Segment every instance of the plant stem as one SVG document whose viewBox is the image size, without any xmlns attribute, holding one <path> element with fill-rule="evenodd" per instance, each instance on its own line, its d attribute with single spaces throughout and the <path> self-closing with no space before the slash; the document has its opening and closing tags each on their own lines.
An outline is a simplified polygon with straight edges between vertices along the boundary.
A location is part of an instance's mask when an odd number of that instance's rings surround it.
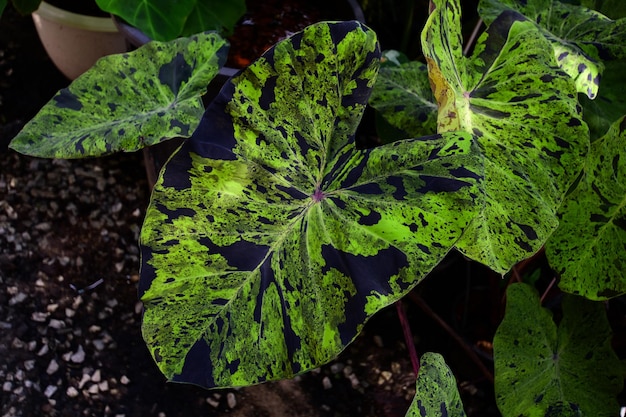
<svg viewBox="0 0 626 417">
<path fill-rule="evenodd" d="M 411 330 L 408 321 L 402 300 L 398 300 L 395 304 L 397 312 L 403 332 L 407 348 L 409 352 L 410 357 L 414 373 L 417 377 L 419 370 L 419 361 L 417 353 L 415 347 Z"/>
<path fill-rule="evenodd" d="M 544 300 L 555 283 L 556 281 L 556 277 L 554 277 L 542 295 L 540 299 L 540 303 L 543 304 Z"/>
<path fill-rule="evenodd" d="M 467 42 L 463 51 L 463 55 L 467 57 L 468 54 L 475 42 L 483 23 L 483 19 L 479 18 Z"/>
<path fill-rule="evenodd" d="M 407 297 L 424 311 L 428 315 L 440 325 L 461 347 L 476 365 L 487 380 L 493 383 L 494 379 L 493 373 L 486 367 L 482 361 L 470 346 L 466 343 L 464 339 L 459 335 L 439 316 L 433 311 L 419 295 L 414 292 L 410 292 Z"/>
</svg>

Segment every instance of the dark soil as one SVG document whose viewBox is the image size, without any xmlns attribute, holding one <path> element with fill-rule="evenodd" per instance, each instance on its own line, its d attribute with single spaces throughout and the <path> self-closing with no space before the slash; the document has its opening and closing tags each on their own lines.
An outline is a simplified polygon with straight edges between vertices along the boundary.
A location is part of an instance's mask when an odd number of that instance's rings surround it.
<svg viewBox="0 0 626 417">
<path fill-rule="evenodd" d="M 9 7 L 0 23 L 0 415 L 5 416 L 264 416 L 338 417 L 343 416 L 391 417 L 404 416 L 414 393 L 415 378 L 395 307 L 382 311 L 366 325 L 361 335 L 334 362 L 294 379 L 234 390 L 207 391 L 194 386 L 166 383 L 145 348 L 140 333 L 141 307 L 136 294 L 139 266 L 137 237 L 149 196 L 142 155 L 130 154 L 80 161 L 41 160 L 20 155 L 7 149 L 8 142 L 55 92 L 69 83 L 52 65 L 36 37 L 30 18 L 17 16 Z M 429 351 L 442 353 L 457 377 L 468 416 L 499 416 L 493 396 L 491 341 L 502 314 L 502 294 L 505 281 L 492 272 L 453 253 L 404 301 L 418 354 Z M 623 298 L 612 302 L 611 318 L 616 334 L 616 347 L 621 358 L 626 357 L 626 318 Z M 457 338 L 453 338 L 436 319 L 444 321 Z"/>
</svg>

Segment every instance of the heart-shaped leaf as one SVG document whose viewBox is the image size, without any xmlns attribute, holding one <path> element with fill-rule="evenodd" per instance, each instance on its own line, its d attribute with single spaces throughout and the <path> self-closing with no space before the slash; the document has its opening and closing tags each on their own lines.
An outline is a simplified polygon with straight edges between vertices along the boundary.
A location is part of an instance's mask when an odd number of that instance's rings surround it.
<svg viewBox="0 0 626 417">
<path fill-rule="evenodd" d="M 584 175 L 577 187 L 566 199 L 559 213 L 561 221 L 559 227 L 546 244 L 546 254 L 552 267 L 561 274 L 560 288 L 570 293 L 579 294 L 591 299 L 602 300 L 626 293 L 626 122 L 625 116 L 615 123 L 604 137 L 592 144 Z"/>
<path fill-rule="evenodd" d="M 159 41 L 170 41 L 181 36 L 189 36 L 201 32 L 218 30 L 225 35 L 230 33 L 237 22 L 246 11 L 245 0 L 213 0 L 209 1 L 193 0 L 179 0 L 175 1 L 167 0 L 96 0 L 99 7 L 105 11 L 120 17 L 143 32 L 151 39 Z"/>
<path fill-rule="evenodd" d="M 563 317 L 557 329 L 548 310 L 541 307 L 539 298 L 534 289 L 526 284 L 512 284 L 507 291 L 507 304 L 505 316 L 494 337 L 495 385 L 497 404 L 504 417 L 520 417 L 578 415 L 604 417 L 613 417 L 619 414 L 619 406 L 615 398 L 621 390 L 623 383 L 621 364 L 611 347 L 611 332 L 603 304 L 586 300 L 575 296 L 565 296 L 563 303 Z"/>
<path fill-rule="evenodd" d="M 436 99 L 439 105 L 438 132 L 461 130 L 477 135 L 484 166 L 485 180 L 483 186 L 484 205 L 477 221 L 473 222 L 457 246 L 465 254 L 499 272 L 505 272 L 513 265 L 538 250 L 558 224 L 556 212 L 565 193 L 580 171 L 588 146 L 588 129 L 581 120 L 574 86 L 571 79 L 556 67 L 549 44 L 534 25 L 515 12 L 505 12 L 491 24 L 488 31 L 478 40 L 473 58 L 463 57 L 462 51 L 459 1 L 436 0 L 436 9 L 430 17 L 422 35 L 422 42 Z"/>
<path fill-rule="evenodd" d="M 180 35 L 185 24 L 187 18 L 196 4 L 198 0 L 178 0 L 174 2 L 167 0 L 96 0 L 96 2 L 101 9 L 112 14 L 120 17 L 130 24 L 142 31 L 151 39 L 158 41 L 169 41 L 174 39 Z M 212 30 L 212 28 L 202 30 Z"/>
<path fill-rule="evenodd" d="M 466 416 L 457 386 L 455 377 L 443 358 L 440 354 L 427 352 L 423 354 L 420 360 L 420 367 L 416 385 L 416 394 L 405 417 L 464 417 Z"/>
<path fill-rule="evenodd" d="M 190 136 L 198 125 L 204 110 L 201 97 L 206 91 L 207 84 L 217 73 L 225 61 L 227 49 L 226 41 L 216 34 L 208 32 L 166 43 L 151 42 L 133 52 L 126 54 L 112 55 L 102 58 L 90 69 L 54 96 L 11 142 L 10 147 L 19 152 L 37 157 L 72 158 L 103 155 L 119 151 L 131 152 L 171 138 Z"/>
<path fill-rule="evenodd" d="M 494 21 L 499 14 L 508 10 L 514 10 L 520 12 L 539 27 L 544 35 L 551 43 L 555 56 L 561 68 L 575 80 L 579 92 L 584 93 L 590 98 L 594 98 L 598 90 L 600 75 L 603 70 L 603 60 L 626 57 L 626 18 L 614 21 L 595 11 L 584 7 L 563 3 L 557 0 L 531 0 L 522 2 L 515 0 L 481 0 L 479 7 L 479 12 L 482 18 L 488 23 Z"/>
<path fill-rule="evenodd" d="M 169 161 L 155 187 L 141 236 L 143 261 L 140 288 L 145 307 L 143 335 L 162 372 L 171 380 L 189 382 L 207 387 L 247 385 L 302 373 L 334 358 L 356 336 L 367 319 L 379 309 L 395 301 L 417 284 L 449 250 L 474 215 L 476 182 L 481 175 L 475 155 L 473 136 L 463 132 L 397 142 L 369 150 L 356 150 L 353 138 L 375 79 L 380 54 L 374 33 L 357 22 L 318 23 L 269 49 L 264 56 L 227 83 L 207 111 L 198 130 Z"/>
<path fill-rule="evenodd" d="M 369 102 L 372 107 L 377 110 L 388 123 L 404 132 L 410 137 L 417 137 L 436 133 L 437 106 L 430 87 L 426 65 L 415 60 L 397 65 L 388 65 L 381 68 Z"/>
</svg>

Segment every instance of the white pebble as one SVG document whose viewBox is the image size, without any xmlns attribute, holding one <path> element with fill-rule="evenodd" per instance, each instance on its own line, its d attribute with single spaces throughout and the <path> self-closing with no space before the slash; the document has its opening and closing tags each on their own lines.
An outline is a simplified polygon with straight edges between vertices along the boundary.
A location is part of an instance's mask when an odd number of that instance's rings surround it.
<svg viewBox="0 0 626 417">
<path fill-rule="evenodd" d="M 42 323 L 46 321 L 48 316 L 48 313 L 40 312 L 33 312 L 31 315 L 31 320 L 33 320 L 35 322 Z"/>
<path fill-rule="evenodd" d="M 51 319 L 49 323 L 49 327 L 56 329 L 63 329 L 66 327 L 65 322 L 55 319 Z"/>
<path fill-rule="evenodd" d="M 326 390 L 330 389 L 332 388 L 332 384 L 331 381 L 328 376 L 325 376 L 322 381 L 323 388 Z"/>
<path fill-rule="evenodd" d="M 91 381 L 97 383 L 99 383 L 101 380 L 101 372 L 100 370 L 96 370 L 91 377 Z"/>
<path fill-rule="evenodd" d="M 47 375 L 51 375 L 58 371 L 59 367 L 59 366 L 56 360 L 54 359 L 52 359 L 49 364 L 46 370 Z"/>
<path fill-rule="evenodd" d="M 73 354 L 70 356 L 70 360 L 75 363 L 82 363 L 85 359 L 85 353 L 82 347 L 82 345 L 79 345 L 77 351 Z"/>
<path fill-rule="evenodd" d="M 78 385 L 78 388 L 81 389 L 83 388 L 85 384 L 91 380 L 90 376 L 87 374 L 83 374 L 82 378 Z"/>
<path fill-rule="evenodd" d="M 72 398 L 76 397 L 79 393 L 77 389 L 75 387 L 71 386 L 66 390 L 66 395 L 71 398 Z"/>
<path fill-rule="evenodd" d="M 130 383 L 130 379 L 125 375 L 124 375 L 120 378 L 120 382 L 124 385 L 126 385 Z"/>
<path fill-rule="evenodd" d="M 18 293 L 11 298 L 8 303 L 11 306 L 18 304 L 22 302 L 27 298 L 27 294 L 21 292 L 19 293 Z"/>
<path fill-rule="evenodd" d="M 230 392 L 227 395 L 227 401 L 228 407 L 232 409 L 236 407 L 237 403 L 236 398 L 234 393 Z"/>
</svg>

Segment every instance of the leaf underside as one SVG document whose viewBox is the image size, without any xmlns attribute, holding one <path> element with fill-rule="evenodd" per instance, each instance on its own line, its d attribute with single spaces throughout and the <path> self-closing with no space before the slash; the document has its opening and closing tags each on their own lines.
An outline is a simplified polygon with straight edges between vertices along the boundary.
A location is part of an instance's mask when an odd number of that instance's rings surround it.
<svg viewBox="0 0 626 417">
<path fill-rule="evenodd" d="M 559 212 L 560 226 L 546 243 L 546 254 L 551 266 L 562 275 L 558 286 L 563 290 L 597 300 L 603 300 L 626 293 L 626 116 L 615 122 L 604 137 L 592 143 L 584 175 L 574 191 L 568 196 Z"/>
<path fill-rule="evenodd" d="M 452 372 L 441 355 L 436 353 L 425 352 L 420 359 L 420 367 L 416 385 L 416 394 L 405 417 L 464 417 L 466 416 L 457 386 L 456 380 Z"/>
<path fill-rule="evenodd" d="M 19 152 L 33 156 L 53 158 L 78 158 L 104 155 L 120 151 L 131 152 L 176 137 L 189 137 L 198 125 L 204 110 L 201 98 L 209 81 L 213 79 L 225 61 L 227 44 L 218 34 L 208 32 L 166 43 L 151 42 L 133 52 L 108 56 L 101 59 L 90 69 L 54 96 L 12 141 L 10 147 Z"/>
<path fill-rule="evenodd" d="M 494 338 L 495 384 L 497 404 L 504 417 L 520 417 L 577 415 L 606 417 L 618 415 L 619 407 L 615 397 L 621 390 L 623 382 L 620 362 L 611 348 L 611 332 L 602 303 L 593 302 L 571 295 L 566 296 L 563 302 L 563 318 L 557 329 L 548 310 L 541 307 L 539 298 L 534 289 L 526 284 L 511 284 L 507 292 L 507 304 L 505 316 Z"/>
<path fill-rule="evenodd" d="M 503 273 L 516 263 L 537 251 L 557 225 L 556 211 L 564 195 L 580 171 L 589 140 L 588 129 L 582 121 L 573 83 L 556 65 L 548 44 L 535 25 L 514 12 L 505 12 L 493 22 L 476 44 L 474 55 L 469 58 L 463 57 L 460 23 L 460 6 L 458 1 L 439 0 L 434 2 L 437 8 L 430 17 L 422 34 L 422 43 L 436 100 L 439 106 L 438 132 L 463 130 L 477 136 L 484 167 L 483 200 L 481 212 L 456 246 L 469 257 Z"/>
<path fill-rule="evenodd" d="M 479 7 L 479 14 L 488 23 L 493 21 L 502 11 L 513 10 L 520 12 L 537 25 L 551 45 L 560 67 L 575 80 L 578 91 L 585 94 L 592 99 L 596 97 L 603 67 L 603 60 L 622 58 L 626 55 L 626 18 L 614 21 L 595 11 L 584 7 L 563 3 L 557 0 L 532 0 L 521 2 L 514 0 L 481 0 Z"/>
<path fill-rule="evenodd" d="M 476 184 L 481 175 L 475 155 L 473 136 L 463 132 L 403 141 L 368 150 L 356 150 L 353 138 L 377 73 L 380 52 L 374 33 L 357 22 L 319 23 L 274 46 L 264 56 L 228 83 L 208 109 L 196 133 L 169 162 L 156 186 L 142 232 L 142 265 L 140 289 L 145 307 L 143 335 L 162 372 L 170 379 L 210 387 L 247 385 L 300 374 L 332 359 L 353 340 L 369 316 L 407 293 L 449 250 L 474 215 Z"/>
</svg>

